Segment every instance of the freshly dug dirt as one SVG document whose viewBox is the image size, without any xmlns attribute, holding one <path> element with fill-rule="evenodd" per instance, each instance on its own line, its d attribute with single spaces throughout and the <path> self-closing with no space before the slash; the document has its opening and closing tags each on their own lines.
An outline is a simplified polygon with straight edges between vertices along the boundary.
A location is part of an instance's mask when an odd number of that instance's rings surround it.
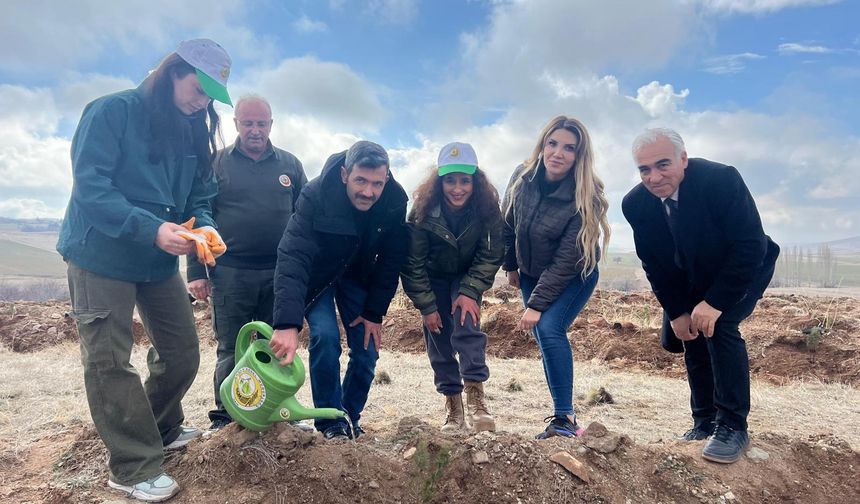
<svg viewBox="0 0 860 504">
<path fill-rule="evenodd" d="M 763 297 L 753 314 L 740 326 L 749 350 L 751 373 L 758 378 L 781 384 L 800 378 L 856 385 L 860 384 L 860 300 L 852 298 L 828 298 L 781 294 Z M 662 311 L 652 293 L 623 293 L 615 291 L 597 291 L 569 330 L 576 361 L 597 359 L 616 369 L 637 369 L 669 376 L 684 376 L 683 356 L 664 351 L 659 345 L 659 330 L 662 320 Z M 0 344 L 19 352 L 31 352 L 65 341 L 77 341 L 77 332 L 66 303 L 2 302 L 0 306 Z M 482 309 L 482 327 L 489 336 L 487 354 L 503 358 L 539 358 L 540 351 L 532 335 L 516 329 L 522 310 L 518 291 L 506 286 L 493 288 L 486 294 Z M 424 354 L 425 346 L 420 313 L 399 293 L 385 320 L 383 344 L 388 350 Z M 209 308 L 205 303 L 194 303 L 195 315 L 201 340 L 214 345 Z M 136 318 L 133 327 L 137 343 L 149 344 L 143 327 Z M 307 342 L 306 328 L 300 340 Z"/>
<path fill-rule="evenodd" d="M 735 464 L 727 466 L 705 462 L 700 456 L 703 442 L 683 443 L 674 441 L 639 445 L 594 423 L 584 438 L 538 441 L 503 432 L 445 436 L 415 417 L 406 417 L 395 432 L 366 434 L 357 442 L 331 442 L 281 423 L 262 435 L 233 426 L 191 443 L 186 450 L 170 455 L 165 468 L 179 480 L 183 489 L 174 502 L 186 503 L 295 502 L 336 504 L 366 502 L 393 503 L 447 503 L 665 502 L 688 503 L 711 502 L 852 502 L 860 492 L 860 455 L 839 440 L 822 435 L 800 440 L 764 434 L 753 438 L 753 450 Z M 15 465 L 0 463 L 0 502 L 99 503 L 120 498 L 106 487 L 105 453 L 91 426 L 78 425 L 33 445 Z M 549 459 L 562 451 L 578 461 L 577 477 Z"/>
</svg>

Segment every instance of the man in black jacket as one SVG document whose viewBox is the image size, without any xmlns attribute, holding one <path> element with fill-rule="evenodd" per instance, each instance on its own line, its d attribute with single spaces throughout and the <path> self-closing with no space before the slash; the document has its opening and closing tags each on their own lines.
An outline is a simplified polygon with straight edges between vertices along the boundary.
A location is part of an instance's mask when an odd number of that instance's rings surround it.
<svg viewBox="0 0 860 504">
<path fill-rule="evenodd" d="M 750 315 L 772 277 L 779 248 L 763 231 L 760 218 L 751 195 L 736 168 L 702 159 L 688 159 L 683 140 L 673 129 L 649 129 L 634 141 L 633 153 L 642 181 L 624 197 L 622 209 L 633 230 L 636 250 L 654 292 L 664 311 L 662 345 L 669 351 L 684 352 L 691 393 L 691 405 L 694 427 L 681 437 L 687 440 L 709 439 L 703 450 L 703 457 L 714 462 L 731 463 L 740 458 L 748 444 L 747 419 L 750 407 L 749 363 L 745 343 L 738 329 L 739 323 Z"/>
<path fill-rule="evenodd" d="M 355 430 L 350 433 L 345 421 L 316 419 L 315 425 L 328 439 L 358 436 L 362 433 L 358 423 L 374 376 L 382 334 L 382 321 L 397 287 L 399 272 L 408 252 L 408 237 L 405 222 L 407 196 L 404 190 L 390 175 L 388 155 L 382 147 L 372 142 L 359 141 L 346 151 L 332 155 L 327 161 L 320 176 L 308 183 L 300 195 L 295 213 L 289 222 L 279 246 L 275 278 L 274 331 L 271 346 L 283 365 L 292 362 L 298 343 L 298 334 L 306 317 L 309 327 L 310 373 L 314 406 L 332 407 L 348 412 Z M 336 304 L 346 334 L 350 360 L 342 383 L 340 377 L 340 337 L 335 311 Z"/>
</svg>

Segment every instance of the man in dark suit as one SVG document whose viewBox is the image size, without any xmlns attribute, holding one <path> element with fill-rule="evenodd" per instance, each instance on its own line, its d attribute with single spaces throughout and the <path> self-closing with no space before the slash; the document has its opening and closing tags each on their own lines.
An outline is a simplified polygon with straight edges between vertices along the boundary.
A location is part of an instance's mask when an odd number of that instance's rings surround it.
<svg viewBox="0 0 860 504">
<path fill-rule="evenodd" d="M 684 353 L 691 394 L 691 406 L 694 425 L 681 439 L 700 440 L 710 437 L 703 450 L 703 457 L 714 462 L 731 463 L 739 459 L 748 445 L 747 418 L 750 407 L 749 363 L 745 343 L 738 329 L 739 323 L 750 315 L 772 277 L 779 248 L 763 231 L 760 218 L 752 197 L 736 168 L 702 159 L 688 159 L 682 138 L 671 129 L 648 129 L 633 142 L 633 153 L 642 181 L 624 197 L 622 209 L 633 230 L 636 250 L 655 295 L 664 309 L 663 346 L 670 351 Z"/>
</svg>

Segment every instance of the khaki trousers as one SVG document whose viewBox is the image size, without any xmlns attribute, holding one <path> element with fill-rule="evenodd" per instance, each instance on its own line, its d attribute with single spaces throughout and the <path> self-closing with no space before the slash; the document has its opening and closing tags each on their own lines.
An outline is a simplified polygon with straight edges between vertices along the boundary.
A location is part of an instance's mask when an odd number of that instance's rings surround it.
<svg viewBox="0 0 860 504">
<path fill-rule="evenodd" d="M 86 393 L 93 422 L 110 455 L 109 466 L 113 481 L 130 486 L 162 473 L 163 447 L 178 437 L 184 417 L 181 401 L 195 378 L 199 363 L 199 348 L 193 315 L 184 283 L 178 273 L 164 281 L 136 283 L 107 278 L 69 263 L 67 272 L 74 318 L 79 332 Z M 152 346 L 146 356 L 149 375 L 143 385 L 137 370 L 129 363 L 133 344 L 132 315 L 136 304 Z"/>
</svg>

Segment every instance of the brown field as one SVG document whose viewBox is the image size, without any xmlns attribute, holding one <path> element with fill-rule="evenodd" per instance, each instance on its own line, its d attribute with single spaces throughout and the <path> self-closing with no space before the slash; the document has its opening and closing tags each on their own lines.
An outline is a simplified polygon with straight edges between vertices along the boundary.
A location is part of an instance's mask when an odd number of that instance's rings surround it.
<svg viewBox="0 0 860 504">
<path fill-rule="evenodd" d="M 552 407 L 534 342 L 514 327 L 520 309 L 513 291 L 496 288 L 485 304 L 481 322 L 490 336 L 488 398 L 499 432 L 442 437 L 437 430 L 443 419 L 442 399 L 434 390 L 415 311 L 402 299 L 396 300 L 386 324 L 386 337 L 378 368 L 391 376 L 391 384 L 373 386 L 362 424 L 369 434 L 357 443 L 334 444 L 284 425 L 258 436 L 232 428 L 195 443 L 169 459 L 168 468 L 185 488 L 174 502 L 473 502 L 852 502 L 860 492 L 860 388 L 860 301 L 850 298 L 822 298 L 782 294 L 766 297 L 742 329 L 748 341 L 753 373 L 751 435 L 756 452 L 730 467 L 707 463 L 700 458 L 701 443 L 684 444 L 671 439 L 690 424 L 682 361 L 658 348 L 656 336 L 660 313 L 651 295 L 599 291 L 570 332 L 575 351 L 576 407 L 581 423 L 600 422 L 610 433 L 571 440 L 534 441 Z M 75 331 L 63 303 L 0 303 L 0 502 L 124 502 L 106 487 L 105 451 L 90 422 L 84 394 Z M 210 407 L 214 346 L 205 305 L 197 310 L 202 358 L 198 378 L 184 401 L 188 423 L 205 428 Z M 550 455 L 566 450 L 584 465 L 588 484 L 548 460 Z M 138 325 L 134 365 L 145 373 L 146 337 Z M 826 330 L 817 346 L 809 346 L 803 330 L 817 325 Z M 613 403 L 591 404 L 588 397 L 601 386 L 613 396 Z M 311 404 L 309 384 L 298 394 L 302 403 Z M 514 380 L 523 390 L 510 391 Z M 761 449 L 769 458 L 755 458 Z"/>
</svg>

